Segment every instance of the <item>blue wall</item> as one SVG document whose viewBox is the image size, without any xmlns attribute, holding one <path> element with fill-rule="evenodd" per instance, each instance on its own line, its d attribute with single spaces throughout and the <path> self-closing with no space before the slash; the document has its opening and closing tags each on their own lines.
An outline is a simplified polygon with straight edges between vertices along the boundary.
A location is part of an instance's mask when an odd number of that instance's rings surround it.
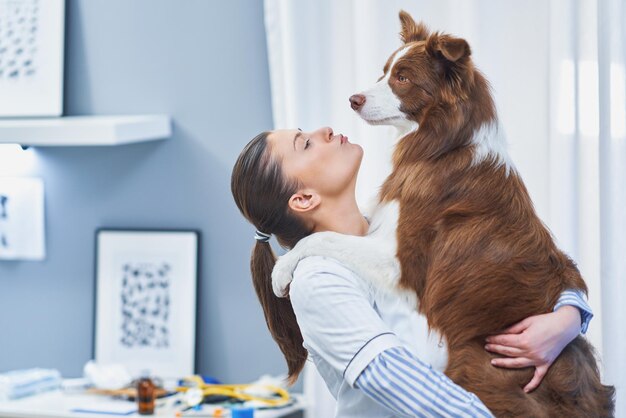
<svg viewBox="0 0 626 418">
<path fill-rule="evenodd" d="M 230 171 L 241 148 L 258 132 L 272 127 L 262 0 L 211 1 L 207 0 L 67 0 L 65 91 L 65 115 L 165 113 L 173 115 L 175 133 L 170 140 L 114 147 L 33 148 L 9 158 L 15 165 L 0 167 L 0 175 L 35 175 L 44 178 L 46 190 L 46 228 L 47 258 L 44 262 L 0 261 L 0 371 L 35 366 L 58 368 L 66 377 L 79 376 L 92 353 L 94 282 L 94 231 L 100 227 L 196 228 L 202 231 L 198 350 L 197 369 L 227 381 L 249 381 L 266 372 L 285 372 L 283 358 L 268 333 L 251 284 L 248 266 L 254 231 L 240 216 L 230 194 Z M 0 152 L 8 153 L 5 145 Z"/>
</svg>

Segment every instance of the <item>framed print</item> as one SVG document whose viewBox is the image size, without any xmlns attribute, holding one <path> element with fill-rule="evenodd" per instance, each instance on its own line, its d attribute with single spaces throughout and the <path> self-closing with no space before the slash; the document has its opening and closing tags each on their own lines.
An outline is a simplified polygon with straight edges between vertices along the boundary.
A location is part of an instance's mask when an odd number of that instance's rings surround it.
<svg viewBox="0 0 626 418">
<path fill-rule="evenodd" d="M 177 378 L 195 373 L 196 299 L 198 265 L 199 232 L 191 230 L 129 230 L 101 229 L 96 232 L 96 297 L 95 320 L 95 362 L 123 364 L 134 377 L 147 368 L 155 376 Z"/>
<path fill-rule="evenodd" d="M 44 182 L 40 178 L 14 177 L 0 177 L 0 259 L 23 260 L 44 260 L 46 255 L 45 248 Z"/>
<path fill-rule="evenodd" d="M 65 0 L 0 0 L 0 117 L 39 116 L 58 116 L 62 114 L 64 35 Z"/>
</svg>

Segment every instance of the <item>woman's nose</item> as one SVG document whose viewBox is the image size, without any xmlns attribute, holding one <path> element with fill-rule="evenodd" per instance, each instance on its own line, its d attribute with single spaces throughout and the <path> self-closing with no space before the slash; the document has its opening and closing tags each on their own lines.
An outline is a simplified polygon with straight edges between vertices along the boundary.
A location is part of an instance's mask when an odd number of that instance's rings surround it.
<svg viewBox="0 0 626 418">
<path fill-rule="evenodd" d="M 333 134 L 334 133 L 332 128 L 328 127 L 324 127 L 317 130 L 319 136 L 325 140 L 327 142 L 332 140 Z"/>
<path fill-rule="evenodd" d="M 364 105 L 366 101 L 366 97 L 364 95 L 360 94 L 355 94 L 350 97 L 349 100 L 351 104 L 352 109 L 356 111 L 357 111 Z"/>
</svg>

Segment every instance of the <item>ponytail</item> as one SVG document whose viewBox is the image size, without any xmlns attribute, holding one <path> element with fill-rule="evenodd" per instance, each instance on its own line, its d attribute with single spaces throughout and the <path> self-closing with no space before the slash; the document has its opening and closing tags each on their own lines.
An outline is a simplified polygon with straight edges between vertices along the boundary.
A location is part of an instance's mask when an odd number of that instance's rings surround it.
<svg viewBox="0 0 626 418">
<path fill-rule="evenodd" d="M 241 212 L 257 229 L 257 233 L 264 231 L 263 236 L 273 233 L 282 248 L 293 248 L 298 241 L 313 232 L 301 220 L 288 209 L 288 200 L 297 190 L 298 184 L 284 177 L 279 163 L 269 155 L 267 139 L 269 133 L 265 132 L 258 135 L 245 147 L 234 166 L 231 178 L 231 190 L 236 203 Z M 291 386 L 296 381 L 304 366 L 307 356 L 307 351 L 303 346 L 303 338 L 289 298 L 279 298 L 273 292 L 271 274 L 276 262 L 276 257 L 269 242 L 257 239 L 252 252 L 250 264 L 253 284 L 264 314 L 269 331 L 281 350 L 288 366 L 288 382 Z"/>
<path fill-rule="evenodd" d="M 288 365 L 288 381 L 290 385 L 294 384 L 303 368 L 307 357 L 307 351 L 303 346 L 303 338 L 296 320 L 295 314 L 288 298 L 279 298 L 273 293 L 271 275 L 276 259 L 269 243 L 257 242 L 253 249 L 250 263 L 253 283 L 256 293 L 264 312 L 266 323 L 270 332 L 283 354 Z"/>
</svg>

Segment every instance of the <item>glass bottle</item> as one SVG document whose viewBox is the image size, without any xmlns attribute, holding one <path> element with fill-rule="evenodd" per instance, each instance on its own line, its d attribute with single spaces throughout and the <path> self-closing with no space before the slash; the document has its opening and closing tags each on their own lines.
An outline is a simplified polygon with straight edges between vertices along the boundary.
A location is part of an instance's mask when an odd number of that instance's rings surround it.
<svg viewBox="0 0 626 418">
<path fill-rule="evenodd" d="M 138 413 L 141 415 L 153 415 L 155 406 L 155 389 L 154 384 L 150 378 L 150 374 L 148 370 L 144 370 L 141 374 L 140 378 L 137 383 L 137 391 Z"/>
</svg>

